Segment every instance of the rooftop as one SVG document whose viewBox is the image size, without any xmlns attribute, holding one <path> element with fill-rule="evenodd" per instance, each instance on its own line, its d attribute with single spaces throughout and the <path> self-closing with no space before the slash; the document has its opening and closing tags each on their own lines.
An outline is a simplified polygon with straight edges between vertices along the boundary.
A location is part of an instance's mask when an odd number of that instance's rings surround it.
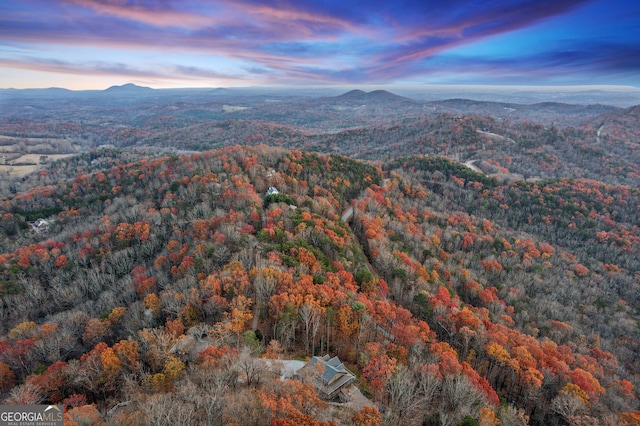
<svg viewBox="0 0 640 426">
<path fill-rule="evenodd" d="M 320 363 L 324 364 L 324 370 L 316 376 L 315 385 L 319 392 L 327 399 L 332 399 L 343 386 L 349 384 L 355 380 L 355 375 L 352 374 L 337 357 L 331 358 L 328 354 L 321 357 L 315 356 L 309 361 L 309 366 L 313 368 L 316 364 Z"/>
</svg>

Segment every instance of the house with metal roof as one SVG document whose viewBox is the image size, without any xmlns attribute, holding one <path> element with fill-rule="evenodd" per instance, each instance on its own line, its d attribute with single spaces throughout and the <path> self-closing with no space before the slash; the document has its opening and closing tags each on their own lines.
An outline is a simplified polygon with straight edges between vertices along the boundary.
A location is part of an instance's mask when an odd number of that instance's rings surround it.
<svg viewBox="0 0 640 426">
<path fill-rule="evenodd" d="M 341 390 L 346 386 L 355 381 L 355 375 L 344 366 L 337 356 L 332 358 L 328 354 L 321 357 L 315 355 L 306 366 L 314 371 L 313 382 L 319 394 L 323 399 L 332 400 L 338 397 Z"/>
</svg>

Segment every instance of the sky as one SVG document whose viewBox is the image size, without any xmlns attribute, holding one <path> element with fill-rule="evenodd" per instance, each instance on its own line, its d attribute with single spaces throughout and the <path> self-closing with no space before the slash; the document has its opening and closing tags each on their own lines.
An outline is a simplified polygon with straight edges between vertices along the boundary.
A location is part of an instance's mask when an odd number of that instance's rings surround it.
<svg viewBox="0 0 640 426">
<path fill-rule="evenodd" d="M 636 0 L 317 0 L 306 1 L 272 0 L 0 0 L 0 88 L 32 88 L 61 87 L 75 90 L 98 89 L 128 83 L 157 88 L 192 87 L 365 85 L 531 85 L 535 86 L 600 85 L 640 86 L 640 1 Z"/>
</svg>

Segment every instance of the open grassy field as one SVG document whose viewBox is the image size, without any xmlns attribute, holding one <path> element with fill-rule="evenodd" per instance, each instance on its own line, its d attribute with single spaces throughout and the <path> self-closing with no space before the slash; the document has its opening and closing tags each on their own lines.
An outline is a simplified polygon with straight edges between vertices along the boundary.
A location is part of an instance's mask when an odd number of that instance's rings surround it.
<svg viewBox="0 0 640 426">
<path fill-rule="evenodd" d="M 44 165 L 39 164 L 40 157 L 44 154 L 25 154 L 11 161 L 12 164 L 0 165 L 0 171 L 4 172 L 8 172 L 11 177 L 22 177 L 28 174 L 43 168 Z M 50 161 L 54 161 L 59 159 L 73 156 L 75 154 L 47 154 L 48 160 Z M 35 163 L 32 165 L 12 165 L 15 164 L 20 164 L 22 163 Z"/>
</svg>

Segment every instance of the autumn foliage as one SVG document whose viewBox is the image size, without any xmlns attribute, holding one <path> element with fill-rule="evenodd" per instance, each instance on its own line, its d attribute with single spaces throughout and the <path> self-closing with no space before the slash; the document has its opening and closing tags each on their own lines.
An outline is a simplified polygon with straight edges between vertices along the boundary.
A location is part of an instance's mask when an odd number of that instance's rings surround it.
<svg viewBox="0 0 640 426">
<path fill-rule="evenodd" d="M 638 395 L 638 267 L 637 190 L 585 180 L 562 180 L 506 183 L 443 158 L 420 156 L 374 165 L 345 157 L 265 148 L 235 147 L 183 156 L 171 156 L 116 163 L 100 173 L 80 173 L 67 183 L 17 194 L 0 204 L 0 216 L 6 229 L 26 214 L 49 213 L 56 226 L 46 237 L 25 231 L 19 239 L 13 236 L 0 255 L 0 290 L 3 302 L 0 347 L 0 397 L 8 403 L 64 403 L 69 424 L 160 424 L 162 418 L 173 424 L 467 424 L 563 424 L 590 419 L 636 424 Z M 363 407 L 335 409 L 320 398 L 311 375 L 281 378 L 278 361 L 327 354 L 336 355 L 357 377 L 356 385 L 372 399 Z M 454 124 L 458 137 L 476 143 L 465 122 Z M 272 186 L 286 195 L 264 203 L 264 193 Z M 504 159 L 489 164 L 499 171 L 508 165 Z"/>
</svg>

